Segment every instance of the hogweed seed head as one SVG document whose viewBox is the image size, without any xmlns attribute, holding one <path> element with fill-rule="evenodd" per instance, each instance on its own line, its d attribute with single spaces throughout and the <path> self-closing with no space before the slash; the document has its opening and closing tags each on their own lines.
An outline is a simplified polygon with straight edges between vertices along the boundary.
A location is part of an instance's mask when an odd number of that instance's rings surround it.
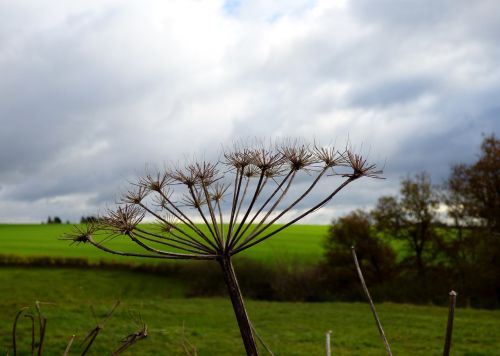
<svg viewBox="0 0 500 356">
<path fill-rule="evenodd" d="M 363 176 L 372 178 L 383 179 L 380 175 L 384 172 L 382 170 L 378 169 L 376 165 L 367 163 L 367 159 L 362 156 L 363 155 L 353 153 L 352 151 L 348 150 L 345 155 L 346 159 L 350 166 L 353 170 L 353 174 L 345 174 L 342 176 L 349 177 L 355 179 Z"/>
<path fill-rule="evenodd" d="M 108 210 L 106 214 L 100 218 L 105 229 L 113 233 L 120 234 L 127 234 L 131 233 L 138 224 L 144 219 L 145 213 L 139 206 L 131 205 L 127 205 L 123 206 L 119 206 L 116 210 Z"/>
<path fill-rule="evenodd" d="M 317 160 L 313 153 L 310 149 L 308 145 L 294 143 L 282 145 L 278 150 L 283 156 L 284 160 L 288 161 L 290 165 L 290 169 L 297 171 L 305 168 L 317 162 Z"/>
<path fill-rule="evenodd" d="M 73 231 L 65 234 L 59 239 L 64 240 L 72 241 L 71 244 L 77 243 L 75 244 L 85 243 L 89 242 L 95 232 L 99 229 L 97 224 L 91 221 L 82 227 L 74 225 L 73 227 Z"/>
</svg>

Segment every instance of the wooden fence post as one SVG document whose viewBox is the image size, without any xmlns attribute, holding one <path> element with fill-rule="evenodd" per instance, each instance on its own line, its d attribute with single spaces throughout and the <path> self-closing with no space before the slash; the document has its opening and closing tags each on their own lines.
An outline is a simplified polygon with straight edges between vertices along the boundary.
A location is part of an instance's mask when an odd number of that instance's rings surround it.
<svg viewBox="0 0 500 356">
<path fill-rule="evenodd" d="M 454 315 L 456 302 L 456 298 L 457 294 L 456 292 L 452 290 L 449 294 L 450 298 L 449 299 L 449 309 L 447 326 L 445 339 L 445 343 L 444 347 L 443 356 L 449 356 L 451 347 L 451 343 L 453 328 Z"/>
</svg>

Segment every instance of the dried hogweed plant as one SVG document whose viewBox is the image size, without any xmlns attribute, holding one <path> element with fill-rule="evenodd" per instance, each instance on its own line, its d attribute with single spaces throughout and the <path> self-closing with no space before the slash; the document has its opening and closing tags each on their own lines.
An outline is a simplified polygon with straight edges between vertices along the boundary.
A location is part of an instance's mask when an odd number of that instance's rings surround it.
<svg viewBox="0 0 500 356">
<path fill-rule="evenodd" d="M 104 251 L 117 255 L 167 259 L 215 260 L 221 266 L 246 351 L 248 355 L 259 355 L 232 262 L 233 256 L 271 237 L 324 206 L 344 187 L 361 177 L 379 177 L 382 172 L 360 155 L 354 153 L 348 148 L 340 151 L 332 147 L 302 144 L 297 141 L 289 141 L 271 146 L 260 145 L 253 147 L 235 145 L 231 150 L 224 150 L 221 161 L 215 163 L 200 161 L 187 164 L 181 168 L 167 169 L 147 174 L 136 182 L 115 210 L 110 210 L 95 223 L 64 237 L 78 243 L 88 243 Z M 116 237 L 129 239 L 143 249 L 143 253 L 121 252 L 105 245 L 107 241 Z M 318 196 L 320 185 L 323 194 L 313 205 L 303 209 L 304 202 Z M 152 218 L 156 221 L 155 228 L 139 224 Z M 319 184 L 323 180 L 331 180 L 330 184 Z M 304 187 L 298 194 L 297 187 Z"/>
</svg>

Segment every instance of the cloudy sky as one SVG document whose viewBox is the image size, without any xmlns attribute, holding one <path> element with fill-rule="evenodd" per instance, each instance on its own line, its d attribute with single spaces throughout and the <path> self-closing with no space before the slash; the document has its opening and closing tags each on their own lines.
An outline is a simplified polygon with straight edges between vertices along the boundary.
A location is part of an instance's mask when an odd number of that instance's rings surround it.
<svg viewBox="0 0 500 356">
<path fill-rule="evenodd" d="M 121 0 L 38 1 L 0 1 L 0 222 L 39 222 L 54 214 L 73 221 L 113 203 L 121 189 L 147 166 L 179 161 L 192 154 L 213 159 L 224 144 L 249 137 L 297 137 L 342 145 L 349 139 L 354 147 L 369 154 L 371 160 L 385 166 L 385 180 L 360 180 L 341 193 L 337 200 L 307 222 L 328 223 L 331 217 L 357 207 L 370 208 L 381 194 L 397 194 L 399 179 L 407 175 L 427 170 L 435 183 L 441 183 L 454 162 L 473 162 L 484 134 L 500 132 L 500 1 L 420 0 L 285 1 Z"/>
</svg>

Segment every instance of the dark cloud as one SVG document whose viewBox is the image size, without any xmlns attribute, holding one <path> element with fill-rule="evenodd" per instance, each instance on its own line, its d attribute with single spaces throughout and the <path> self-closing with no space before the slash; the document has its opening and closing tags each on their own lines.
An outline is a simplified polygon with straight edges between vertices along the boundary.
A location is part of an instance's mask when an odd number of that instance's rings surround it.
<svg viewBox="0 0 500 356">
<path fill-rule="evenodd" d="M 415 77 L 409 78 L 399 78 L 391 80 L 387 79 L 370 85 L 369 83 L 361 83 L 349 94 L 350 100 L 349 105 L 355 107 L 374 108 L 395 105 L 404 105 L 409 102 L 417 100 L 427 93 L 430 93 L 435 85 L 431 78 Z"/>
<path fill-rule="evenodd" d="M 348 189 L 317 219 L 358 207 L 371 207 L 380 194 L 397 193 L 400 178 L 424 170 L 430 172 L 437 183 L 443 179 L 452 163 L 473 161 L 484 133 L 499 132 L 500 42 L 499 2 L 483 0 L 470 5 L 470 1 L 357 1 L 341 2 L 318 1 L 238 2 L 170 2 L 154 1 L 146 8 L 139 2 L 85 1 L 64 4 L 54 1 L 24 5 L 13 2 L 0 4 L 0 157 L 0 220 L 38 220 L 63 209 L 72 220 L 114 202 L 119 192 L 126 189 L 126 183 L 142 173 L 147 165 L 182 162 L 192 155 L 211 160 L 216 158 L 221 146 L 245 137 L 297 137 L 345 146 L 348 138 L 353 148 L 369 155 L 371 160 L 385 166 L 385 180 L 361 180 Z M 308 205 L 320 197 L 313 194 L 304 204 Z"/>
</svg>

